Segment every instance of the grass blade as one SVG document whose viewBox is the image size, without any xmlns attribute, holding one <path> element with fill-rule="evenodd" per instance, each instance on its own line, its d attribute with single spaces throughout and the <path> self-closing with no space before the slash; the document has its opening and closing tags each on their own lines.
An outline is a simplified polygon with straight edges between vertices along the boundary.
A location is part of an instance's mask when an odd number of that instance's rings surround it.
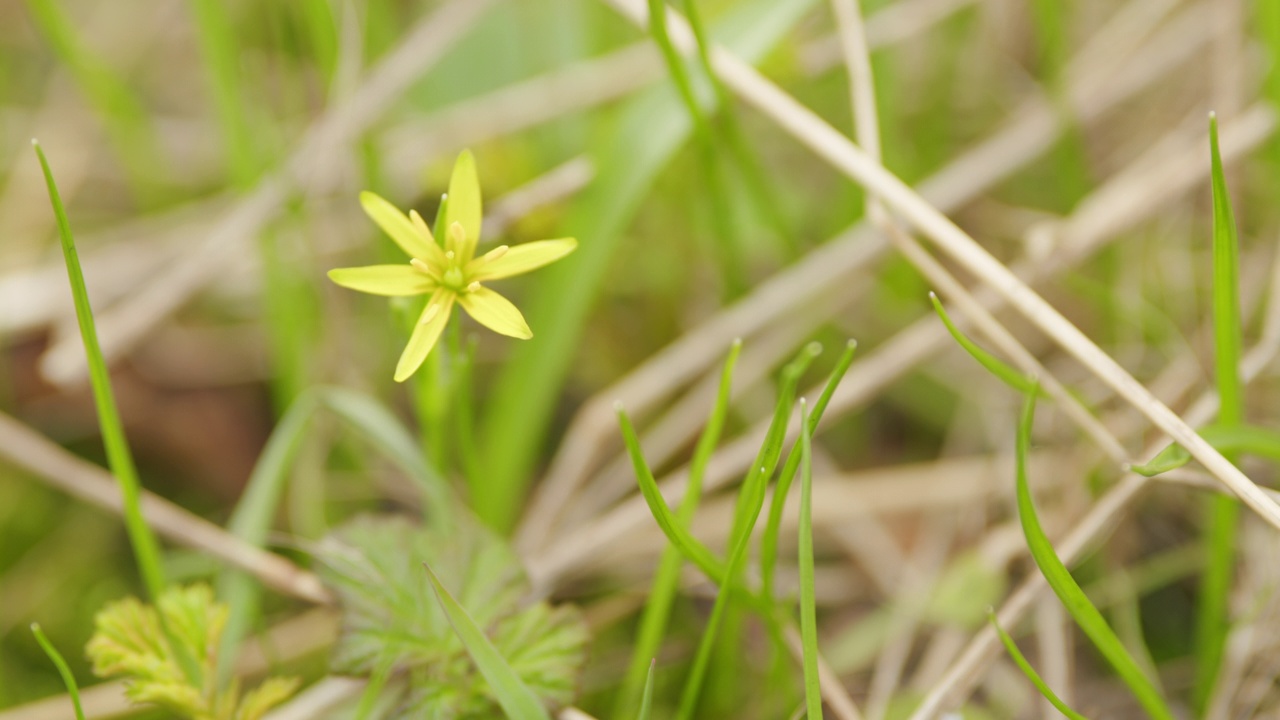
<svg viewBox="0 0 1280 720">
<path fill-rule="evenodd" d="M 158 600 L 165 586 L 165 581 L 158 542 L 143 517 L 140 505 L 141 486 L 116 405 L 108 371 L 98 339 L 89 298 L 70 225 L 49 164 L 40 145 L 33 140 L 33 145 L 42 168 L 59 231 L 60 240 L 73 297 L 78 324 L 87 357 L 92 390 L 109 466 L 118 483 L 123 499 L 124 521 L 143 581 L 153 602 Z"/>
<path fill-rule="evenodd" d="M 223 148 L 233 186 L 242 189 L 251 186 L 259 170 L 259 162 L 251 141 L 246 106 L 242 99 L 238 66 L 241 55 L 237 47 L 235 32 L 225 4 L 219 0 L 190 0 L 207 77 L 209 83 L 223 141 Z"/>
<path fill-rule="evenodd" d="M 800 621 L 803 652 L 802 660 L 807 716 L 808 720 L 819 720 L 823 717 L 821 692 L 818 667 L 818 646 L 816 622 L 815 578 L 812 517 L 812 432 L 807 409 L 803 397 L 800 401 L 802 419 L 800 444 L 801 448 L 801 503 L 800 507 L 798 564 L 800 579 Z"/>
<path fill-rule="evenodd" d="M 953 339 L 980 364 L 995 376 L 1020 393 L 1025 394 L 1033 390 L 1043 396 L 1043 390 L 1025 375 L 980 347 L 957 328 L 935 293 L 930 292 L 929 297 L 936 312 Z"/>
<path fill-rule="evenodd" d="M 993 612 L 989 614 L 990 622 L 1002 643 L 1015 663 L 1041 694 L 1047 700 L 1061 713 L 1070 720 L 1088 720 L 1084 716 L 1074 710 L 1061 700 L 1034 669 L 1020 651 L 1015 642 L 999 624 Z"/>
<path fill-rule="evenodd" d="M 1214 423 L 1200 428 L 1197 432 L 1211 445 L 1225 455 L 1236 456 L 1244 454 L 1253 455 L 1280 462 L 1280 431 L 1269 428 L 1252 425 L 1240 425 L 1224 426 Z M 1178 444 L 1171 444 L 1146 464 L 1129 467 L 1133 472 L 1149 477 L 1181 467 L 1192 459 L 1189 453 Z"/>
<path fill-rule="evenodd" d="M 1216 381 L 1220 404 L 1217 424 L 1224 428 L 1243 423 L 1243 398 L 1239 367 L 1242 340 L 1239 301 L 1238 239 L 1220 155 L 1216 115 L 1210 114 L 1211 180 L 1213 199 L 1213 272 L 1212 305 Z M 1230 592 L 1234 571 L 1239 502 L 1230 495 L 1216 494 L 1210 501 L 1207 525 L 1203 539 L 1206 546 L 1206 565 L 1201 579 L 1194 638 L 1196 665 L 1192 702 L 1198 712 L 1203 712 L 1215 685 L 1227 641 Z M 1226 459 L 1234 463 L 1235 457 L 1227 454 Z"/>
<path fill-rule="evenodd" d="M 485 679 L 506 716 L 515 720 L 550 720 L 550 716 L 537 697 L 524 683 L 463 608 L 442 585 L 432 570 L 424 563 L 437 601 L 469 655 Z"/>
<path fill-rule="evenodd" d="M 637 720 L 648 720 L 651 712 L 654 678 L 654 673 L 656 664 L 656 660 L 651 660 L 649 664 L 647 673 L 643 689 L 640 709 L 637 716 Z"/>
<path fill-rule="evenodd" d="M 1083 592 L 1056 554 L 1039 521 L 1031 495 L 1027 473 L 1030 437 L 1037 393 L 1033 390 L 1027 395 L 1018 429 L 1016 448 L 1016 485 L 1018 513 L 1031 555 L 1050 586 L 1079 626 L 1113 667 L 1149 715 L 1156 720 L 1173 720 L 1173 716 L 1159 690 L 1128 652 L 1097 609 Z"/>
<path fill-rule="evenodd" d="M 646 667 L 651 678 L 653 660 L 661 644 L 679 584 L 679 576 L 685 553 L 674 543 L 665 548 L 655 575 L 638 631 L 630 665 L 619 694 L 614 715 L 620 717 L 635 705 L 641 691 L 641 682 L 646 683 Z M 696 447 L 690 466 L 688 483 L 677 514 L 678 526 L 688 529 L 701 498 L 702 484 L 708 462 L 718 443 L 728 410 L 733 373 L 742 345 L 739 340 L 734 342 L 722 368 L 716 401 Z"/>
<path fill-rule="evenodd" d="M 32 632 L 40 646 L 55 666 L 61 676 L 70 698 L 77 720 L 86 720 L 82 707 L 77 683 L 68 665 L 62 655 L 44 634 L 38 623 L 34 623 L 30 626 Z"/>
<path fill-rule="evenodd" d="M 801 458 L 793 446 L 776 484 L 765 528 L 761 536 L 760 555 L 762 597 L 769 601 L 773 599 L 779 533 L 787 496 Z M 832 396 L 851 364 L 857 347 L 856 341 L 849 340 L 809 417 L 807 425 L 802 426 L 802 432 L 814 433 Z"/>
<path fill-rule="evenodd" d="M 720 562 L 708 548 L 690 534 L 671 512 L 645 459 L 633 426 L 624 409 L 619 404 L 616 408 L 625 446 L 631 458 L 641 492 L 657 523 L 674 547 L 678 548 L 681 553 L 713 581 L 721 584 L 725 579 L 725 570 Z"/>
</svg>

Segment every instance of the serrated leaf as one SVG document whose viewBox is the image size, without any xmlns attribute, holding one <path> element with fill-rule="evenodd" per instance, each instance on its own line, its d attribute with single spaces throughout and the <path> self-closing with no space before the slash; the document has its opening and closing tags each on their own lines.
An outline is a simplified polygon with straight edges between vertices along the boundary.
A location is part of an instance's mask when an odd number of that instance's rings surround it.
<svg viewBox="0 0 1280 720">
<path fill-rule="evenodd" d="M 481 676 L 433 595 L 432 585 L 421 565 L 426 562 L 477 627 L 481 629 L 521 680 L 546 705 L 570 703 L 584 658 L 587 637 L 585 625 L 574 609 L 539 603 L 521 607 L 528 587 L 516 557 L 500 538 L 473 520 L 456 518 L 449 531 L 422 527 L 404 517 L 363 515 L 328 535 L 317 548 L 321 578 L 338 594 L 343 611 L 343 629 L 331 661 L 333 671 L 368 676 L 388 661 L 404 682 L 398 685 L 401 696 L 386 717 L 447 720 L 494 717 L 500 712 L 490 686 Z"/>
</svg>

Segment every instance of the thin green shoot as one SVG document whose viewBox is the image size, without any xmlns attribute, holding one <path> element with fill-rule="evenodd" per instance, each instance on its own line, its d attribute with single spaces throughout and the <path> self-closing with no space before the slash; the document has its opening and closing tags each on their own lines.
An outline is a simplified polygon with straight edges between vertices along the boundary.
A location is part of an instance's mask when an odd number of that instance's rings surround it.
<svg viewBox="0 0 1280 720">
<path fill-rule="evenodd" d="M 640 623 L 630 665 L 619 694 L 615 716 L 621 716 L 630 708 L 634 706 L 646 676 L 646 666 L 652 676 L 652 658 L 656 655 L 666 631 L 672 605 L 678 591 L 680 571 L 685 555 L 677 545 L 671 543 L 664 551 L 654 578 Z M 685 529 L 689 527 L 701 498 L 703 480 L 707 465 L 718 444 L 729 406 L 733 373 L 742 347 L 741 340 L 735 340 L 722 367 L 717 395 L 713 408 L 696 447 L 690 466 L 688 483 L 677 514 L 676 524 Z M 628 449 L 634 460 L 637 454 L 629 442 Z M 663 500 L 659 509 L 666 506 Z"/>
<path fill-rule="evenodd" d="M 1084 716 L 1069 707 L 1048 685 L 1030 664 L 1021 652 L 1012 638 L 1000 625 L 994 613 L 989 611 L 989 619 L 991 624 L 1008 653 L 1023 673 L 1032 683 L 1044 698 L 1050 702 L 1059 712 L 1070 720 L 1088 720 Z"/>
<path fill-rule="evenodd" d="M 1196 430 L 1202 438 L 1221 453 L 1231 456 L 1253 455 L 1280 463 L 1280 430 L 1252 425 L 1234 425 L 1225 427 L 1214 422 Z M 1182 467 L 1191 461 L 1191 454 L 1175 442 L 1165 448 L 1147 463 L 1128 468 L 1133 472 L 1150 477 Z"/>
<path fill-rule="evenodd" d="M 87 289 L 69 222 L 49 164 L 40 145 L 33 140 L 33 145 L 42 168 L 56 220 L 74 302 L 78 324 L 86 353 L 92 389 L 109 466 L 116 479 L 122 495 L 124 520 L 144 584 L 153 602 L 158 600 L 166 584 L 158 544 L 142 513 L 141 506 L 141 485 L 117 408 L 106 362 L 98 339 Z"/>
<path fill-rule="evenodd" d="M 751 535 L 763 507 L 768 477 L 773 473 L 781 453 L 793 407 L 799 379 L 822 347 L 816 343 L 810 343 L 783 369 L 774 415 L 762 446 L 740 489 L 733 526 L 729 539 L 730 552 L 726 562 L 722 582 L 685 685 L 676 717 L 680 720 L 689 720 L 694 717 L 720 625 L 723 621 L 745 560 Z"/>
<path fill-rule="evenodd" d="M 802 458 L 793 445 L 776 484 L 760 545 L 761 595 L 771 601 L 774 597 L 774 583 L 776 568 L 780 528 L 787 496 Z M 802 426 L 802 432 L 815 433 L 830 400 L 853 360 L 857 346 L 857 342 L 851 339 L 835 365 L 819 398 L 810 414 L 807 426 Z"/>
<path fill-rule="evenodd" d="M 649 662 L 642 693 L 642 697 L 639 711 L 637 715 L 637 720 L 648 720 L 651 713 L 654 684 L 654 676 L 656 664 L 656 659 Z"/>
<path fill-rule="evenodd" d="M 981 365 L 996 377 L 1020 393 L 1025 394 L 1035 387 L 1043 397 L 1044 391 L 1025 374 L 1000 360 L 976 344 L 956 326 L 935 293 L 930 292 L 929 297 L 936 312 L 953 339 Z"/>
<path fill-rule="evenodd" d="M 1244 420 L 1242 383 L 1239 371 L 1242 338 L 1239 295 L 1238 239 L 1220 154 L 1216 116 L 1210 113 L 1209 124 L 1213 205 L 1213 277 L 1212 300 L 1215 370 L 1220 405 L 1217 424 L 1225 428 L 1240 425 Z M 1216 682 L 1225 649 L 1228 631 L 1229 598 L 1234 571 L 1239 504 L 1233 496 L 1218 493 L 1210 502 L 1204 540 L 1206 544 L 1206 565 L 1201 579 L 1194 638 L 1196 666 L 1192 697 L 1193 706 L 1200 713 L 1204 712 Z M 1229 461 L 1235 462 L 1235 456 L 1227 455 Z"/>
<path fill-rule="evenodd" d="M 247 108 L 240 85 L 239 63 L 241 56 L 226 5 L 219 0 L 190 0 L 207 77 L 211 90 L 233 186 L 242 190 L 250 187 L 258 174 L 259 166 L 250 131 Z"/>
<path fill-rule="evenodd" d="M 465 610 L 452 596 L 429 567 L 424 563 L 435 596 L 446 617 L 507 717 L 513 720 L 550 720 L 550 716 L 538 698 L 521 679 Z"/>
<path fill-rule="evenodd" d="M 32 623 L 30 627 L 32 632 L 40 646 L 58 671 L 64 683 L 74 709 L 76 720 L 85 720 L 85 715 L 83 711 L 77 682 L 63 656 L 48 639 L 43 632 L 38 623 Z"/>
<path fill-rule="evenodd" d="M 366 685 L 355 714 L 355 720 L 366 720 L 371 717 L 395 666 L 394 657 L 390 656 L 379 661 Z"/>
<path fill-rule="evenodd" d="M 801 453 L 801 496 L 798 549 L 798 563 L 800 582 L 800 623 L 803 654 L 802 661 L 807 716 L 808 720 L 820 720 L 823 716 L 818 664 L 818 645 L 816 619 L 815 584 L 812 509 L 812 433 L 805 401 L 802 397 L 800 403 L 802 420 L 800 441 Z"/>
<path fill-rule="evenodd" d="M 1112 666 L 1153 720 L 1173 720 L 1173 715 L 1158 688 L 1129 653 L 1101 614 L 1084 593 L 1056 554 L 1039 521 L 1032 498 L 1027 473 L 1030 439 L 1037 393 L 1033 391 L 1027 394 L 1017 434 L 1016 451 L 1016 486 L 1019 517 L 1032 558 L 1051 587 L 1078 625 Z"/>
</svg>

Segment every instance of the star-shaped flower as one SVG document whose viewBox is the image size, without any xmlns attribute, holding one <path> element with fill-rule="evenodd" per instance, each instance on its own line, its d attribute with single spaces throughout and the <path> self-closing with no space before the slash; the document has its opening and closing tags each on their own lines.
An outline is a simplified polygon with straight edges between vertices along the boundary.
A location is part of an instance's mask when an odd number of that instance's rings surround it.
<svg viewBox="0 0 1280 720">
<path fill-rule="evenodd" d="M 501 334 L 523 339 L 532 338 L 532 333 L 519 310 L 508 300 L 481 283 L 528 272 L 558 260 L 577 248 L 576 239 L 568 238 L 531 242 L 512 247 L 501 245 L 476 258 L 475 253 L 481 230 L 482 207 L 479 183 L 473 155 L 465 150 L 455 163 L 444 205 L 444 244 L 442 248 L 421 216 L 412 209 L 407 216 L 386 200 L 371 192 L 361 192 L 360 200 L 365 211 L 410 257 L 408 264 L 333 269 L 328 274 L 331 280 L 344 287 L 381 296 L 410 296 L 426 294 L 431 296 L 396 367 L 395 380 L 402 383 L 420 367 L 441 335 L 456 303 L 481 324 Z"/>
</svg>

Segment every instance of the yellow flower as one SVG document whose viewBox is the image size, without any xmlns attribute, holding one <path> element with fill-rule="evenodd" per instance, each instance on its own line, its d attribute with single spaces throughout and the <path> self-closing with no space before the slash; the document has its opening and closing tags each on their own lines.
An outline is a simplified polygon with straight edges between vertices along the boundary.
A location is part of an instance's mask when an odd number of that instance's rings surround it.
<svg viewBox="0 0 1280 720">
<path fill-rule="evenodd" d="M 527 340 L 533 335 L 519 310 L 508 300 L 481 283 L 528 272 L 558 260 L 577 248 L 576 239 L 568 238 L 531 242 L 512 247 L 501 245 L 476 258 L 475 253 L 481 230 L 482 204 L 475 162 L 470 150 L 462 152 L 455 165 L 444 205 L 444 247 L 439 245 L 423 218 L 414 210 L 407 215 L 373 192 L 361 192 L 360 200 L 365 211 L 410 257 L 408 264 L 333 269 L 328 274 L 331 280 L 344 287 L 381 296 L 409 296 L 427 294 L 430 298 L 396 367 L 395 380 L 402 383 L 420 367 L 438 340 L 451 315 L 455 302 L 480 323 L 500 334 Z"/>
</svg>

